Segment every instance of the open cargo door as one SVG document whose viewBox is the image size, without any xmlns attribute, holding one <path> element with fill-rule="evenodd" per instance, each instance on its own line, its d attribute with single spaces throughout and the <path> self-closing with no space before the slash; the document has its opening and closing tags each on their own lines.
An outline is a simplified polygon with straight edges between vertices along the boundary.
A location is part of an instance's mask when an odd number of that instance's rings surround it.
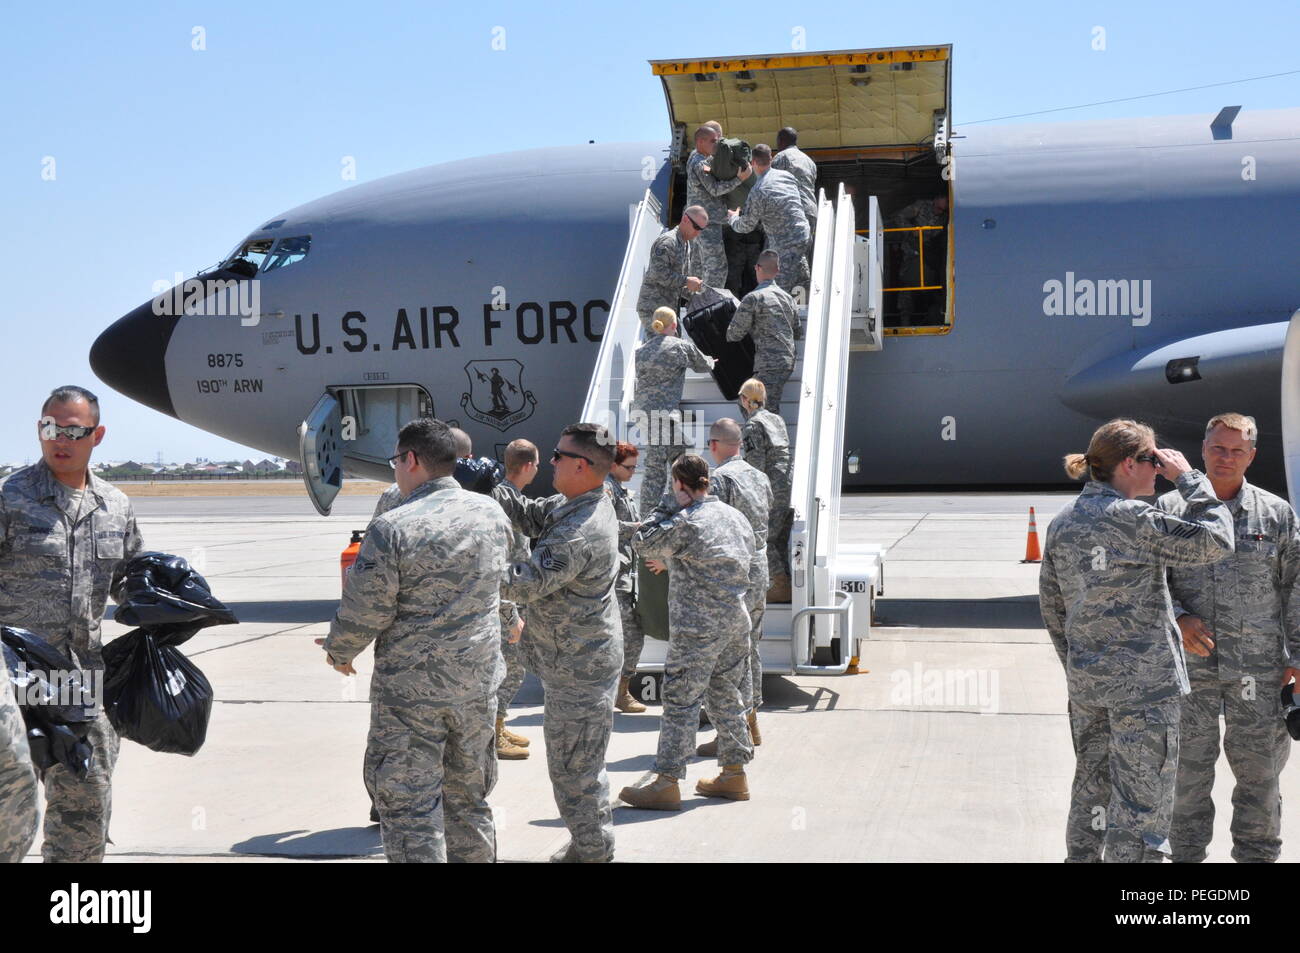
<svg viewBox="0 0 1300 953">
<path fill-rule="evenodd" d="M 773 144 L 778 129 L 790 125 L 798 131 L 801 150 L 857 149 L 915 145 L 929 141 L 946 148 L 951 119 L 950 45 L 919 48 L 893 48 L 743 57 L 650 61 L 653 73 L 661 78 L 668 107 L 677 161 L 684 161 L 692 148 L 691 133 L 705 121 L 718 120 L 728 137 Z"/>
<path fill-rule="evenodd" d="M 851 351 L 880 351 L 883 345 L 884 230 L 877 197 L 869 196 L 869 224 L 866 234 L 858 234 L 853 250 L 853 258 L 856 281 L 852 296 L 853 305 L 851 322 L 850 347 Z"/>
<path fill-rule="evenodd" d="M 342 486 L 341 409 L 339 402 L 331 394 L 325 393 L 318 401 L 308 416 L 299 427 L 300 443 L 300 461 L 303 468 L 305 485 L 309 496 L 320 515 L 329 515 L 332 504 Z"/>
</svg>

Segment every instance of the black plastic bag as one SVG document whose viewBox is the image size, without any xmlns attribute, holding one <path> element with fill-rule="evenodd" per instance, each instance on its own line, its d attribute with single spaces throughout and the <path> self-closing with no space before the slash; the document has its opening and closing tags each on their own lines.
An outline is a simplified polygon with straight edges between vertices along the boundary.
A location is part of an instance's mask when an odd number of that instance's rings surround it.
<svg viewBox="0 0 1300 953">
<path fill-rule="evenodd" d="M 61 763 L 82 780 L 86 777 L 93 763 L 93 747 L 86 736 L 98 716 L 92 687 L 86 684 L 81 671 L 69 657 L 29 630 L 0 625 L 0 644 L 24 721 L 33 764 L 42 779 L 49 768 Z"/>
<path fill-rule="evenodd" d="M 714 153 L 709 163 L 712 173 L 717 180 L 722 181 L 737 177 L 740 171 L 751 163 L 752 155 L 751 147 L 746 141 L 736 138 L 723 138 L 716 143 Z M 736 207 L 729 203 L 727 207 Z"/>
<path fill-rule="evenodd" d="M 212 596 L 208 582 L 181 557 L 155 552 L 145 552 L 134 557 L 125 564 L 122 578 L 114 589 L 113 596 L 118 605 L 114 613 L 114 620 L 122 624 L 147 628 L 162 644 L 179 645 L 205 626 L 236 623 L 236 616 L 221 602 Z"/>
<path fill-rule="evenodd" d="M 146 629 L 137 629 L 106 644 L 103 651 L 107 674 L 104 689 L 104 708 L 119 735 L 159 752 L 194 755 L 204 743 L 214 697 L 211 685 L 201 671 L 176 648 Z"/>
<path fill-rule="evenodd" d="M 504 467 L 499 462 L 486 457 L 468 458 L 458 460 L 453 476 L 464 489 L 488 495 L 504 478 Z"/>
</svg>

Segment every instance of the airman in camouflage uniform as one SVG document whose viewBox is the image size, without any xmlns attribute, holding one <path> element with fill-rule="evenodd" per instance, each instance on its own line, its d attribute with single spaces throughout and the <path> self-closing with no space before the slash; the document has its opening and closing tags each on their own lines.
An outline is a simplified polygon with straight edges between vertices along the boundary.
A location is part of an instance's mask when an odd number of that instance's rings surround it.
<svg viewBox="0 0 1300 953">
<path fill-rule="evenodd" d="M 680 405 L 688 367 L 697 371 L 709 371 L 715 363 L 687 339 L 676 336 L 676 315 L 665 310 L 656 313 L 657 330 L 635 351 L 635 389 L 631 409 L 644 423 L 648 432 L 644 434 L 646 449 L 643 455 L 642 497 L 647 500 L 657 500 L 667 483 L 667 464 L 686 442 L 682 426 Z"/>
<path fill-rule="evenodd" d="M 500 604 L 500 618 L 502 629 L 502 654 L 506 670 L 497 697 L 496 741 L 497 755 L 504 760 L 523 760 L 529 756 L 528 748 L 530 740 L 505 728 L 505 721 L 509 714 L 509 706 L 522 685 L 527 672 L 521 644 L 522 634 L 525 624 L 521 605 L 502 597 Z M 528 538 L 512 528 L 512 544 L 508 557 L 510 564 L 527 560 L 532 552 Z M 522 492 L 509 480 L 501 482 L 491 493 L 507 514 L 512 510 L 509 504 L 502 502 L 506 498 L 522 498 Z M 511 634 L 520 632 L 519 637 L 511 641 Z"/>
<path fill-rule="evenodd" d="M 792 296 L 776 283 L 778 272 L 778 255 L 769 249 L 760 254 L 756 270 L 759 283 L 741 302 L 726 332 L 727 341 L 741 341 L 748 333 L 755 345 L 754 376 L 764 382 L 767 396 L 766 406 L 773 413 L 779 413 L 782 390 L 792 373 L 795 362 L 795 339 L 803 336 L 802 328 Z"/>
<path fill-rule="evenodd" d="M 790 173 L 772 169 L 770 148 L 760 144 L 753 149 L 753 167 L 761 179 L 751 190 L 741 213 L 730 217 L 729 224 L 738 232 L 745 233 L 761 226 L 766 236 L 766 248 L 775 250 L 779 258 L 779 273 L 775 281 L 786 291 L 793 294 L 796 287 L 806 287 L 809 276 L 807 254 L 810 237 L 807 208 L 797 180 Z"/>
<path fill-rule="evenodd" d="M 500 506 L 483 495 L 463 490 L 451 475 L 455 457 L 449 427 L 425 417 L 407 424 L 399 434 L 398 479 L 405 491 L 403 504 L 372 521 L 345 583 L 341 603 L 324 644 L 329 662 L 346 675 L 354 673 L 350 662 L 373 641 L 376 663 L 371 684 L 371 722 L 366 753 L 367 787 L 374 792 L 385 853 L 390 862 L 494 862 L 496 854 L 495 828 L 487 798 L 497 779 L 494 725 L 496 695 L 504 670 L 500 649 L 499 590 L 513 536 Z"/>
<path fill-rule="evenodd" d="M 567 426 L 552 457 L 555 487 L 562 496 L 539 500 L 510 500 L 509 514 L 517 530 L 538 539 L 530 560 L 513 564 L 502 595 L 527 606 L 528 632 L 524 642 L 530 670 L 540 677 L 544 690 L 544 733 L 548 765 L 558 809 L 573 839 L 560 860 L 588 862 L 612 861 L 614 840 L 605 757 L 612 728 L 613 701 L 624 658 L 620 620 L 614 588 L 619 571 L 619 526 L 603 484 L 613 458 L 614 442 L 605 429 L 591 423 Z"/>
<path fill-rule="evenodd" d="M 644 634 L 636 608 L 636 558 L 631 541 L 641 522 L 637 501 L 625 484 L 634 475 L 638 462 L 638 452 L 634 446 L 620 442 L 616 448 L 614 461 L 604 487 L 618 519 L 620 569 L 615 589 L 620 611 L 624 648 L 624 661 L 615 701 L 615 708 L 629 714 L 644 712 L 647 707 L 629 693 L 629 683 L 635 675 L 644 643 Z"/>
<path fill-rule="evenodd" d="M 717 465 L 711 476 L 710 491 L 720 500 L 738 510 L 746 518 L 754 535 L 755 550 L 751 568 L 751 582 L 746 602 L 751 624 L 750 649 L 750 681 L 745 687 L 749 708 L 748 721 L 754 745 L 762 744 L 757 721 L 757 709 L 762 703 L 762 669 L 759 643 L 762 637 L 762 624 L 769 584 L 768 557 L 766 544 L 771 510 L 774 498 L 768 477 L 740 457 L 742 435 L 740 426 L 731 418 L 721 418 L 713 424 L 710 433 L 710 449 Z"/>
<path fill-rule="evenodd" d="M 660 307 L 670 308 L 675 315 L 685 292 L 697 292 L 701 287 L 701 264 L 698 257 L 699 238 L 709 218 L 704 209 L 696 204 L 686 208 L 678 225 L 660 235 L 652 244 L 649 261 L 641 284 L 636 306 L 643 328 L 650 330 L 654 313 Z"/>
<path fill-rule="evenodd" d="M 1160 862 L 1167 851 L 1179 746 L 1178 724 L 1181 696 L 1188 692 L 1187 674 L 1164 576 L 1166 566 L 1192 566 L 1216 561 L 1232 550 L 1231 518 L 1204 475 L 1192 469 L 1177 451 L 1155 450 L 1151 430 L 1129 421 L 1115 421 L 1098 429 L 1086 455 L 1067 457 L 1067 472 L 1078 477 L 1090 466 L 1092 477 L 1078 498 L 1055 517 L 1048 529 L 1040 579 L 1040 601 L 1044 623 L 1067 674 L 1069 714 L 1077 761 L 1067 825 L 1067 861 L 1094 862 L 1103 858 L 1108 862 Z M 1188 506 L 1182 518 L 1170 516 L 1134 497 L 1153 493 L 1157 463 L 1172 478 Z"/>
<path fill-rule="evenodd" d="M 1234 519 L 1235 553 L 1210 565 L 1172 567 L 1168 583 L 1186 648 L 1191 694 L 1183 699 L 1174 815 L 1170 838 L 1175 862 L 1202 862 L 1212 837 L 1215 809 L 1211 796 L 1219 750 L 1219 712 L 1226 720 L 1223 742 L 1236 783 L 1232 796 L 1232 858 L 1239 862 L 1275 862 L 1280 852 L 1281 799 L 1278 779 L 1293 743 L 1286 729 L 1278 689 L 1300 670 L 1300 599 L 1295 589 L 1300 568 L 1300 543 L 1294 510 L 1285 500 L 1246 482 L 1243 475 L 1253 458 L 1257 429 L 1252 418 L 1224 415 L 1211 421 L 1203 447 L 1207 474 Z M 1185 519 L 1187 504 L 1178 493 L 1169 493 L 1158 500 L 1159 509 Z"/>
<path fill-rule="evenodd" d="M 687 205 L 702 207 L 707 217 L 707 226 L 700 235 L 697 243 L 703 270 L 701 276 L 704 284 L 714 288 L 724 288 L 727 278 L 727 264 L 723 231 L 727 227 L 728 195 L 753 173 L 747 169 L 735 177 L 721 181 L 712 174 L 711 163 L 716 145 L 721 138 L 720 133 L 708 126 L 700 126 L 694 137 L 695 148 L 687 159 Z"/>
<path fill-rule="evenodd" d="M 707 464 L 694 454 L 685 454 L 673 465 L 674 487 L 682 510 L 638 530 L 635 545 L 642 557 L 662 561 L 669 572 L 669 647 L 664 671 L 662 719 L 653 781 L 621 791 L 620 798 L 634 808 L 680 810 L 679 780 L 686 776 L 686 764 L 694 749 L 701 705 L 705 705 L 717 731 L 718 761 L 724 770 L 717 780 L 699 782 L 697 793 L 743 799 L 749 799 L 743 768 L 754 754 L 745 718 L 750 648 L 750 622 L 746 602 L 752 586 L 755 547 L 753 533 L 741 512 L 710 495 Z"/>
<path fill-rule="evenodd" d="M 803 198 L 805 210 L 812 209 L 807 215 L 809 228 L 810 241 L 815 234 L 816 222 L 816 189 L 817 167 L 815 162 L 797 146 L 797 132 L 791 127 L 785 127 L 778 132 L 777 139 L 778 150 L 772 159 L 771 168 L 788 172 L 798 181 Z"/>
<path fill-rule="evenodd" d="M 110 590 L 120 581 L 122 565 L 143 549 L 129 498 L 89 471 L 89 454 L 102 438 L 97 399 L 85 389 L 67 387 L 54 390 L 42 411 L 41 442 L 43 459 L 0 480 L 0 617 L 5 624 L 29 629 L 72 658 L 82 669 L 103 671 L 101 624 Z M 42 854 L 46 862 L 99 862 L 103 859 L 111 812 L 111 777 L 119 750 L 119 738 L 102 710 L 87 735 L 95 755 L 88 777 L 79 781 L 66 766 L 56 765 L 46 772 L 44 783 L 46 805 Z M 81 427 L 86 436 L 74 440 L 66 429 Z M 65 481 L 81 478 L 84 489 L 75 491 Z"/>
<path fill-rule="evenodd" d="M 37 796 L 38 792 L 36 775 L 31 761 L 24 720 L 16 700 L 8 669 L 0 656 L 0 863 L 20 863 L 33 842 L 38 824 Z"/>
<path fill-rule="evenodd" d="M 775 586 L 784 586 L 784 601 L 790 601 L 788 553 L 792 518 L 791 503 L 792 457 L 787 427 L 783 419 L 766 408 L 765 388 L 761 380 L 751 379 L 742 385 L 739 402 L 746 419 L 742 429 L 742 451 L 745 461 L 768 477 L 773 493 L 767 540 L 769 575 Z"/>
</svg>

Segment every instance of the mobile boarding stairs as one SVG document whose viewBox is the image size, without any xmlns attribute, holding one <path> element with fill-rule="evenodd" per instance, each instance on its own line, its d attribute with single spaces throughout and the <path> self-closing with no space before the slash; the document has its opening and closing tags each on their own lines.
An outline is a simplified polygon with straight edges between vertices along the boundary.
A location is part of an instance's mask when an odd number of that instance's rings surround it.
<svg viewBox="0 0 1300 953">
<path fill-rule="evenodd" d="M 803 341 L 797 341 L 795 369 L 782 394 L 781 412 L 790 433 L 793 462 L 791 503 L 794 513 L 789 555 L 793 596 L 790 604 L 767 603 L 761 646 L 763 671 L 773 674 L 841 674 L 858 660 L 861 642 L 870 638 L 874 601 L 883 592 L 883 546 L 840 543 L 839 529 L 849 351 L 881 349 L 882 225 L 874 196 L 869 203 L 870 228 L 865 236 L 856 236 L 853 200 L 841 191 L 834 204 L 820 192 Z M 621 438 L 628 430 L 635 387 L 634 354 L 644 335 L 635 306 L 654 240 L 664 231 L 660 203 L 648 190 L 632 216 L 631 234 L 581 419 L 604 424 Z M 710 374 L 688 371 L 681 408 L 692 413 L 695 426 L 686 428 L 687 439 L 696 441 L 695 451 L 711 461 L 705 443 L 709 426 L 720 417 L 742 418 L 737 403 L 726 401 Z M 667 642 L 647 638 L 639 667 L 641 673 L 663 672 Z M 633 483 L 644 516 L 655 503 L 640 492 L 638 474 Z"/>
</svg>

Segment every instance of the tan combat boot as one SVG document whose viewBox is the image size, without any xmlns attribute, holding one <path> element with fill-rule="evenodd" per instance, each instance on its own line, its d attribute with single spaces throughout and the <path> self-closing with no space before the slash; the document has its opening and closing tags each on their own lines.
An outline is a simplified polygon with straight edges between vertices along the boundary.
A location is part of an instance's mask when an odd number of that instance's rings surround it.
<svg viewBox="0 0 1300 953">
<path fill-rule="evenodd" d="M 717 797 L 735 800 L 749 800 L 749 790 L 747 784 L 747 778 L 741 765 L 723 766 L 722 773 L 717 777 L 711 780 L 700 779 L 696 787 L 696 793 L 708 797 Z"/>
<path fill-rule="evenodd" d="M 718 747 L 716 735 L 712 740 L 698 746 L 696 750 L 697 757 L 716 758 Z"/>
<path fill-rule="evenodd" d="M 521 748 L 528 748 L 531 740 L 526 737 L 513 732 L 504 726 L 504 718 L 499 718 L 497 724 L 498 735 L 505 738 L 510 743 Z"/>
<path fill-rule="evenodd" d="M 661 774 L 652 781 L 638 787 L 625 787 L 620 793 L 619 797 L 623 802 L 632 807 L 649 810 L 681 811 L 681 796 L 677 779 Z"/>
<path fill-rule="evenodd" d="M 790 603 L 792 598 L 791 585 L 791 579 L 788 574 L 782 573 L 772 577 L 766 599 L 767 603 L 786 604 Z"/>
<path fill-rule="evenodd" d="M 514 744 L 506 735 L 504 727 L 504 719 L 498 718 L 496 725 L 496 755 L 499 760 L 520 760 L 527 759 L 530 753 L 527 748 Z"/>
<path fill-rule="evenodd" d="M 751 737 L 752 745 L 757 746 L 762 745 L 762 737 L 758 726 L 757 717 L 757 708 L 750 710 L 747 716 L 747 721 Z"/>
<path fill-rule="evenodd" d="M 640 713 L 646 711 L 646 706 L 632 696 L 629 692 L 629 677 L 622 677 L 619 682 L 618 688 L 614 704 L 615 709 L 627 713 Z"/>
</svg>

